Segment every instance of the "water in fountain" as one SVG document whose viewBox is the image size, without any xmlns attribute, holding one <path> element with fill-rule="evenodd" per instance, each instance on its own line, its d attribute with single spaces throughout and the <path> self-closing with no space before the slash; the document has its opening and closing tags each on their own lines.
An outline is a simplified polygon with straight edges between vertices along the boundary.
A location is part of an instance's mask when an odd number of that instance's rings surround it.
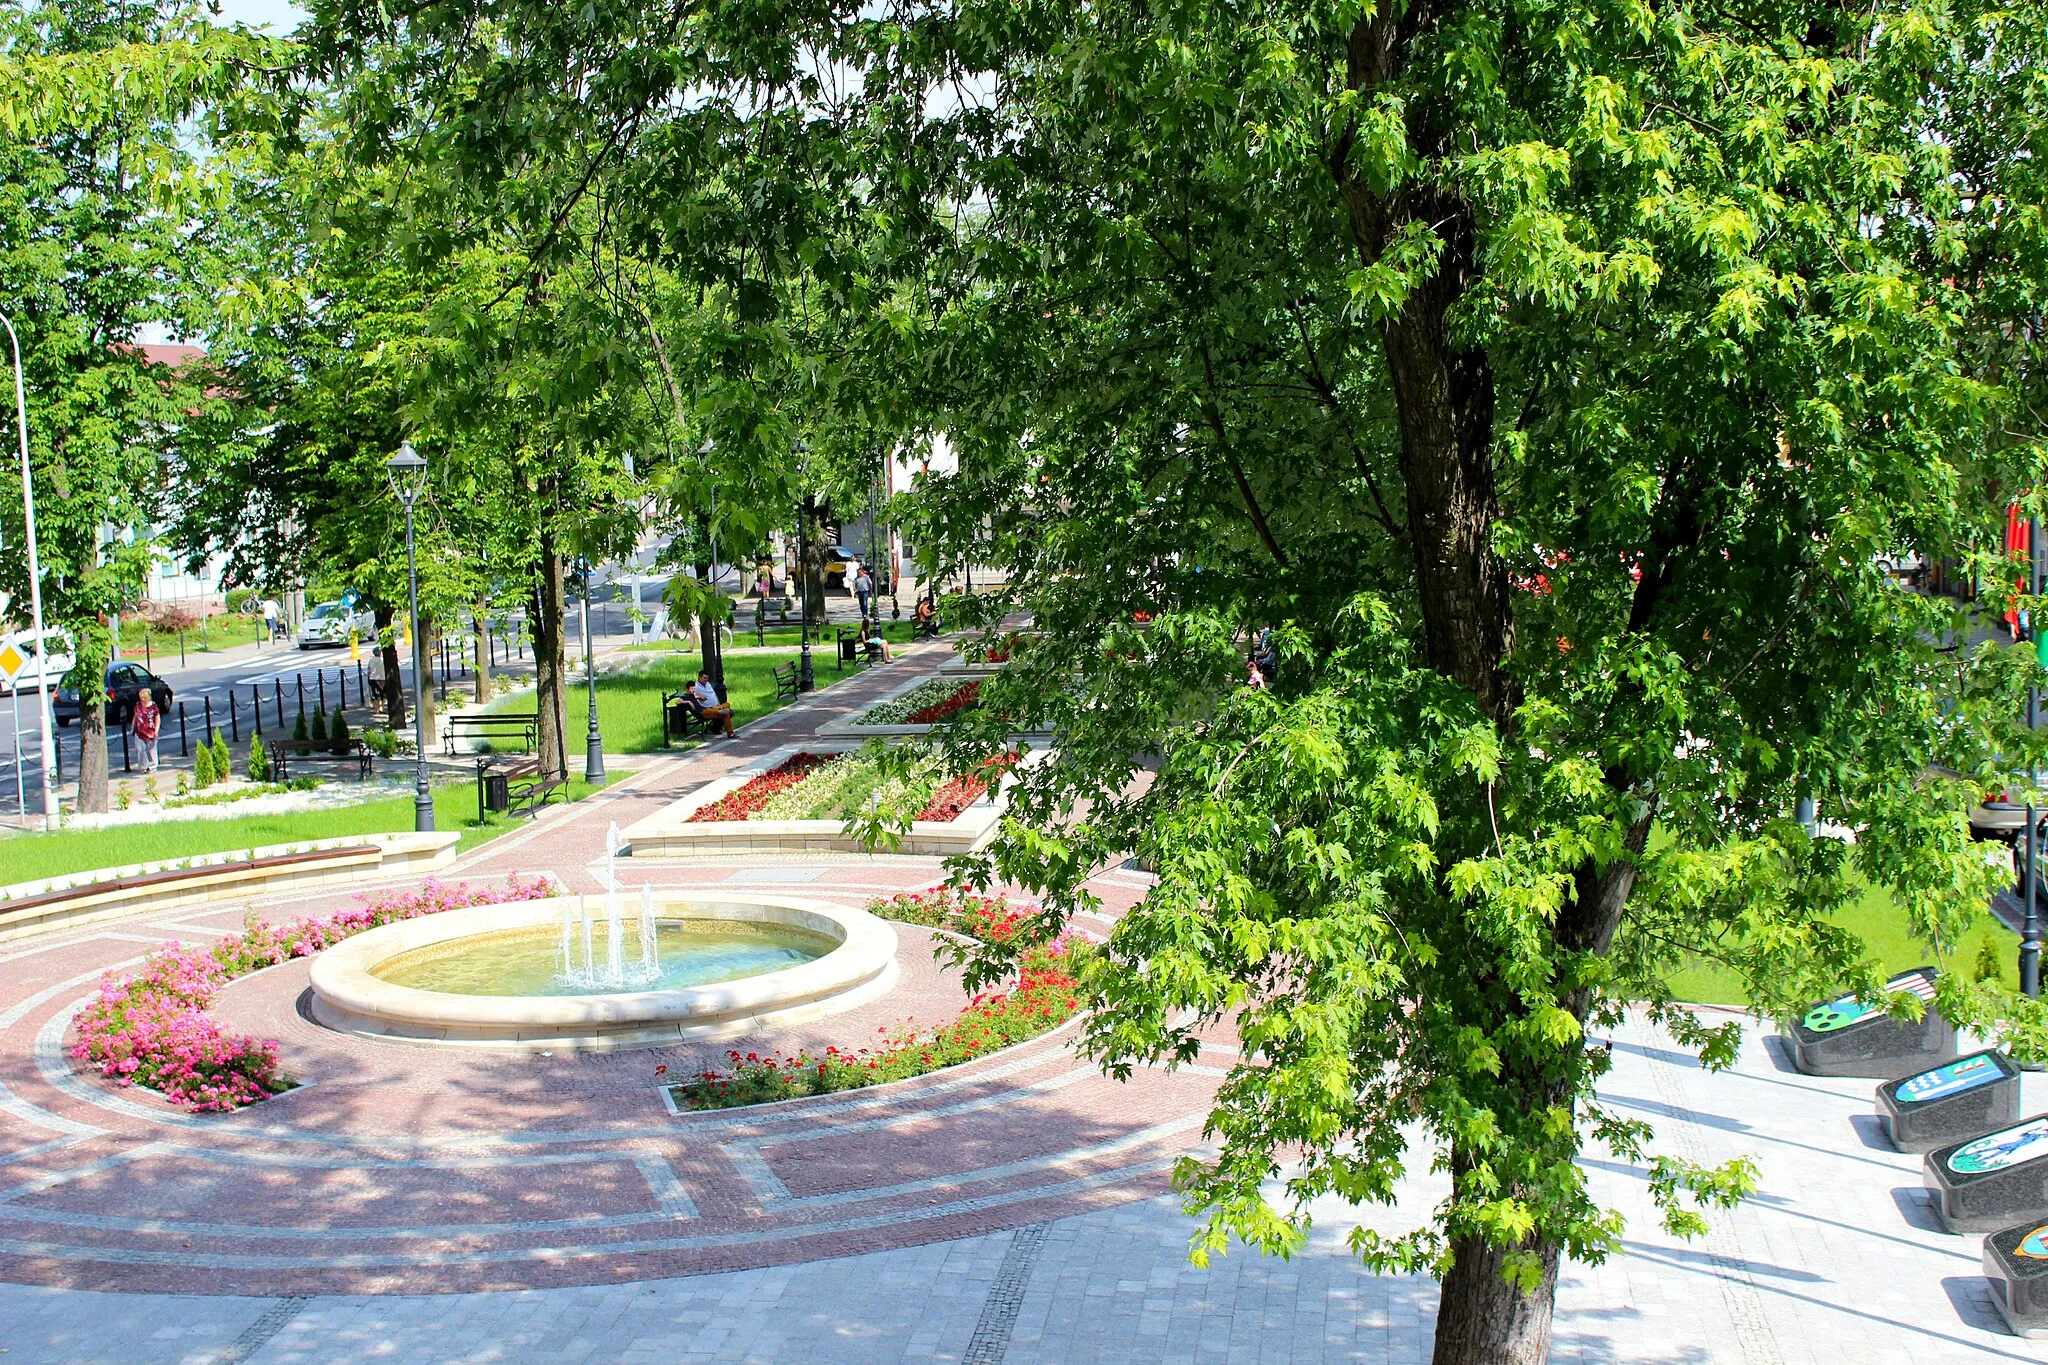
<svg viewBox="0 0 2048 1365">
<path fill-rule="evenodd" d="M 606 958 L 600 970 L 595 955 L 595 927 L 585 897 L 579 895 L 575 915 L 564 907 L 560 945 L 560 979 L 564 984 L 586 990 L 650 984 L 661 978 L 661 968 L 656 921 L 650 889 L 643 885 L 640 894 L 637 960 L 628 965 L 625 938 L 624 917 L 617 892 L 616 859 L 625 847 L 616 823 L 608 830 L 604 876 L 606 895 L 605 924 Z M 582 951 L 580 964 L 575 953 L 575 929 L 580 920 Z"/>
<path fill-rule="evenodd" d="M 639 940 L 639 975 L 650 982 L 660 976 L 659 950 L 650 889 L 644 883 L 640 889 Z"/>
<path fill-rule="evenodd" d="M 583 952 L 583 967 L 580 974 L 572 972 L 570 978 L 578 984 L 589 985 L 595 984 L 592 974 L 593 952 L 593 931 L 585 897 L 578 894 L 578 909 L 581 925 L 581 933 Z"/>
</svg>

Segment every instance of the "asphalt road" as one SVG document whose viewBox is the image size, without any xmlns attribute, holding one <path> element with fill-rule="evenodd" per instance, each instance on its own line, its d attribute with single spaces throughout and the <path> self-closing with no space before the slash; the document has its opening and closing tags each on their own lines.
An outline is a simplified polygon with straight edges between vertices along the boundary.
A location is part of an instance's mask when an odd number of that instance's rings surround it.
<svg viewBox="0 0 2048 1365">
<path fill-rule="evenodd" d="M 182 753 L 180 721 L 186 742 L 197 744 L 205 733 L 208 716 L 224 735 L 250 733 L 255 706 L 260 702 L 264 731 L 276 732 L 281 708 L 285 726 L 296 720 L 302 688 L 306 710 L 323 703 L 329 711 L 343 700 L 352 711 L 362 705 L 362 683 L 368 665 L 351 661 L 346 648 L 305 650 L 288 643 L 260 647 L 243 647 L 214 654 L 188 654 L 185 668 L 157 657 L 151 670 L 171 685 L 174 697 L 159 743 L 166 760 Z M 30 686 L 11 697 L 0 697 L 0 817 L 42 814 L 38 693 Z M 60 773 L 67 781 L 75 777 L 80 735 L 75 724 L 57 727 Z M 110 770 L 117 778 L 124 773 L 122 735 L 109 731 Z M 460 680 L 459 664 L 451 651 L 450 688 Z M 400 675 L 410 691 L 412 672 L 408 658 Z M 516 672 L 520 662 L 516 655 L 508 667 Z"/>
</svg>

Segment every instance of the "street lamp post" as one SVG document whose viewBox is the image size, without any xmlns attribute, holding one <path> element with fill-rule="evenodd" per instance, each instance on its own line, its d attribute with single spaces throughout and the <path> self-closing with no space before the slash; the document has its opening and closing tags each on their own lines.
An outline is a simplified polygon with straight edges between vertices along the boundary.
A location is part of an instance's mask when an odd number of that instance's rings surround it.
<svg viewBox="0 0 2048 1365">
<path fill-rule="evenodd" d="M 588 729 L 586 745 L 586 782 L 595 787 L 603 787 L 607 780 L 604 767 L 602 738 L 598 719 L 592 644 L 589 619 L 590 583 L 592 567 L 586 559 L 583 567 L 581 605 L 581 631 L 583 638 L 588 699 Z"/>
<path fill-rule="evenodd" d="M 0 325 L 6 326 L 12 347 L 21 473 L 25 514 L 25 532 L 33 630 L 35 634 L 41 730 L 41 791 L 45 829 L 54 833 L 58 826 L 53 780 L 56 758 L 52 704 L 47 667 L 48 642 L 45 631 L 40 584 L 40 569 L 25 401 L 25 385 L 18 337 L 10 320 L 0 314 Z"/>
<path fill-rule="evenodd" d="M 391 485 L 405 507 L 411 629 L 413 649 L 416 754 L 415 769 L 415 831 L 433 832 L 435 821 L 427 767 L 428 738 L 424 705 L 426 682 L 425 644 L 420 626 L 414 532 L 414 507 L 426 484 L 427 461 L 415 453 L 408 440 L 386 464 Z"/>
<path fill-rule="evenodd" d="M 2023 924 L 2019 954 L 2020 990 L 2031 999 L 2040 997 L 2040 962 L 2042 931 L 2037 883 L 2038 869 L 2038 814 L 2031 794 L 2038 772 L 2030 771 L 2023 860 L 2025 880 Z M 2048 637 L 2044 637 L 2038 602 L 2042 587 L 2042 561 L 2039 517 L 2028 518 L 2029 594 L 2035 600 L 2028 615 L 2038 661 L 2048 646 Z M 2026 721 L 2030 730 L 2037 726 L 2040 702 L 2039 689 L 2029 686 Z"/>
</svg>

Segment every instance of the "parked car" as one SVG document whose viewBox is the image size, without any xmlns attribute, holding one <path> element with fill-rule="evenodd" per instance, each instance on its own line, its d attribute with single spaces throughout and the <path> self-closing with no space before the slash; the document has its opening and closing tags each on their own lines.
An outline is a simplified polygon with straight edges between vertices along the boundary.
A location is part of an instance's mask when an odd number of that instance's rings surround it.
<svg viewBox="0 0 2048 1365">
<path fill-rule="evenodd" d="M 846 587 L 850 579 L 858 573 L 860 558 L 855 552 L 843 546 L 834 546 L 827 551 L 823 572 L 826 586 L 832 588 Z"/>
<path fill-rule="evenodd" d="M 308 650 L 318 647 L 343 647 L 348 646 L 352 630 L 359 638 L 368 639 L 374 632 L 374 617 L 372 613 L 353 610 L 340 601 L 318 604 L 306 615 L 298 631 L 297 641 L 299 649 Z"/>
<path fill-rule="evenodd" d="M 40 638 L 48 647 L 47 669 L 53 687 L 75 665 L 75 646 L 69 631 L 47 627 Z M 12 679 L 0 678 L 0 696 L 9 695 L 17 688 L 32 692 L 39 688 L 39 671 L 35 655 L 38 639 L 32 631 L 25 630 L 13 637 L 16 647 L 28 656 L 28 662 Z"/>
<path fill-rule="evenodd" d="M 144 689 L 150 692 L 160 710 L 168 714 L 173 695 L 170 685 L 139 664 L 121 660 L 108 666 L 105 673 L 107 696 L 105 711 L 108 725 L 127 725 L 137 697 Z M 56 695 L 52 706 L 59 726 L 67 726 L 79 717 L 81 709 L 76 678 L 67 674 Z"/>
</svg>

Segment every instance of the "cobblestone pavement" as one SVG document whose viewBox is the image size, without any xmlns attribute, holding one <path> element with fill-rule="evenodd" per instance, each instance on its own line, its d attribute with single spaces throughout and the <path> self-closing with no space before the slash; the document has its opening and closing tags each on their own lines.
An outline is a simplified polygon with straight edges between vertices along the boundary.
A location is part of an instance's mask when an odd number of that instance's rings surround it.
<svg viewBox="0 0 2048 1365">
<path fill-rule="evenodd" d="M 1428 1280 L 1366 1275 L 1342 1248 L 1351 1217 L 1392 1233 L 1413 1225 L 1443 1192 L 1427 1173 L 1406 1181 L 1395 1207 L 1356 1213 L 1325 1206 L 1306 1251 L 1284 1263 L 1240 1250 L 1200 1270 L 1185 1261 L 1190 1224 L 1163 1192 L 1167 1163 L 1196 1144 L 1208 1094 L 1232 1055 L 1219 1045 L 1186 1071 L 1110 1083 L 1071 1054 L 1071 1029 L 945 1075 L 766 1112 L 677 1116 L 661 1102 L 651 1067 L 701 1062 L 698 1048 L 551 1058 L 480 1056 L 338 1038 L 299 1016 L 303 963 L 248 977 L 225 991 L 217 1009 L 229 1024 L 275 1036 L 310 1085 L 233 1117 L 192 1117 L 77 1076 L 61 1052 L 70 1013 L 100 971 L 134 961 L 163 940 L 226 930 L 240 908 L 138 917 L 0 953 L 0 1351 L 31 1361 L 538 1360 L 1425 1361 L 1437 1294 Z M 1940 1233 L 1920 1188 L 1918 1159 L 1890 1151 L 1871 1116 L 1872 1083 L 1796 1076 L 1774 1040 L 1751 1034 L 1734 1073 L 1710 1077 L 1635 1022 L 1618 1033 L 1609 1101 L 1658 1125 L 1658 1150 L 1712 1162 L 1747 1152 L 1763 1173 L 1759 1195 L 1691 1245 L 1659 1231 L 1641 1170 L 1595 1150 L 1585 1160 L 1598 1195 L 1628 1216 L 1623 1254 L 1601 1267 L 1569 1267 L 1560 1290 L 1556 1361 L 1678 1364 L 2048 1360 L 2048 1348 L 2001 1332 L 1978 1270 L 1978 1240 Z M 610 822 L 626 823 L 895 683 L 894 669 L 850 683 L 687 758 L 650 760 L 616 789 L 478 851 L 461 875 L 549 870 L 581 890 L 597 886 L 592 859 Z M 772 887 L 848 900 L 937 879 L 929 860 L 806 857 L 769 863 L 662 863 L 629 871 L 660 886 Z M 907 929 L 900 995 L 758 1043 L 790 1047 L 958 1008 L 958 992 Z M 1144 878 L 1114 870 L 1097 880 L 1110 918 L 1142 894 Z M 274 912 L 313 910 L 347 898 L 328 893 L 267 903 Z M 2048 1078 L 2028 1078 L 2031 1100 L 2048 1103 Z"/>
<path fill-rule="evenodd" d="M 0 1284 L 0 1338 L 11 1359 L 58 1362 L 531 1361 L 1412 1361 L 1427 1361 L 1437 1291 L 1427 1280 L 1367 1275 L 1343 1252 L 1344 1210 L 1324 1206 L 1310 1249 L 1286 1263 L 1239 1250 L 1199 1271 L 1184 1260 L 1189 1222 L 1163 1197 L 972 1236 L 797 1264 L 629 1283 L 477 1294 L 254 1297 L 102 1293 Z M 1555 1362 L 1744 1365 L 2048 1360 L 2048 1343 L 2021 1341 L 1999 1330 L 1977 1269 L 1978 1240 L 1938 1233 L 1919 1188 L 1917 1160 L 1888 1150 L 1872 1123 L 1868 1084 L 1794 1076 L 1772 1041 L 1750 1037 L 1734 1074 L 1707 1077 L 1638 1025 L 1620 1033 L 1609 1099 L 1659 1124 L 1659 1149 L 1712 1160 L 1747 1151 L 1762 1167 L 1760 1194 L 1698 1243 L 1678 1243 L 1657 1230 L 1640 1171 L 1595 1155 L 1587 1161 L 1598 1194 L 1628 1215 L 1623 1254 L 1600 1268 L 1569 1267 L 1560 1290 Z M 1398 1232 L 1424 1213 L 1440 1188 L 1419 1178 L 1406 1184 L 1398 1208 L 1367 1213 L 1371 1225 Z"/>
</svg>

